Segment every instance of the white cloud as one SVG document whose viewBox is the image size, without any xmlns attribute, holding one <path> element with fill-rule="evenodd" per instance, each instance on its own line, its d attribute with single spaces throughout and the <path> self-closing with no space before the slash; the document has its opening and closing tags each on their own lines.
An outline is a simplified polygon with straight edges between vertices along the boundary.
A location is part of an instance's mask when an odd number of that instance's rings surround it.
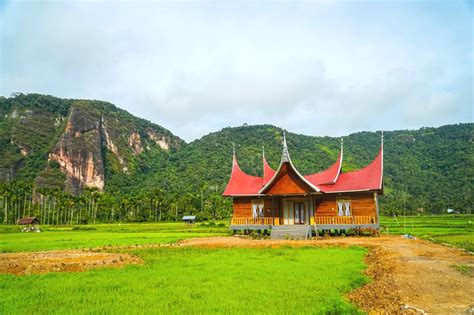
<svg viewBox="0 0 474 315">
<path fill-rule="evenodd" d="M 235 2 L 138 2 L 9 2 L 1 9 L 1 77 L 0 94 L 9 95 L 12 91 L 37 92 L 65 97 L 104 99 L 166 127 L 188 141 L 226 126 L 260 123 L 272 123 L 295 132 L 316 135 L 340 135 L 362 130 L 413 128 L 472 120 L 473 95 L 472 50 L 472 10 L 467 10 L 462 3 L 439 2 L 435 6 L 418 3 L 370 3 L 361 4 L 322 2 L 313 3 Z"/>
</svg>

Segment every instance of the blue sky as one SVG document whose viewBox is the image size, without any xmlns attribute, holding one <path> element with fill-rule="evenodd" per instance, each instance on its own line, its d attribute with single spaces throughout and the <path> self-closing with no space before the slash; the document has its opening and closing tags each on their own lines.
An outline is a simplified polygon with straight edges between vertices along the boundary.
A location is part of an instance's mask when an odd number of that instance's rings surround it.
<svg viewBox="0 0 474 315">
<path fill-rule="evenodd" d="M 270 1 L 184 1 L 180 2 L 162 1 L 0 1 L 0 94 L 6 96 L 14 92 L 41 93 L 70 98 L 85 98 L 107 100 L 134 114 L 162 125 L 189 141 L 227 126 L 270 123 L 302 134 L 338 136 L 364 130 L 385 130 L 415 128 L 473 121 L 473 7 L 470 1 L 309 1 L 302 2 Z"/>
</svg>

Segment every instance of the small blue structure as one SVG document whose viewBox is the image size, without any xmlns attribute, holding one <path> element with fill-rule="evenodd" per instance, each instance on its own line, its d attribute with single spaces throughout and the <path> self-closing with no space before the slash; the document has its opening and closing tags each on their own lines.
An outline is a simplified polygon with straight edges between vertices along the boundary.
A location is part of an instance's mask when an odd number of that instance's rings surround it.
<svg viewBox="0 0 474 315">
<path fill-rule="evenodd" d="M 182 221 L 183 221 L 187 224 L 194 224 L 196 220 L 196 216 L 183 216 Z"/>
</svg>

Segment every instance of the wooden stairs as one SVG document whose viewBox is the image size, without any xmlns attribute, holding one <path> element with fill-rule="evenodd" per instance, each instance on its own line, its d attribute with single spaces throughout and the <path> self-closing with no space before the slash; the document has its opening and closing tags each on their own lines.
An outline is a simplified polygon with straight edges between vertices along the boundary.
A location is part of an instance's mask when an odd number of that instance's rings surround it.
<svg viewBox="0 0 474 315">
<path fill-rule="evenodd" d="M 311 235 L 311 225 L 281 225 L 279 226 L 272 226 L 270 238 L 273 239 L 292 239 L 290 240 L 308 239 Z"/>
</svg>

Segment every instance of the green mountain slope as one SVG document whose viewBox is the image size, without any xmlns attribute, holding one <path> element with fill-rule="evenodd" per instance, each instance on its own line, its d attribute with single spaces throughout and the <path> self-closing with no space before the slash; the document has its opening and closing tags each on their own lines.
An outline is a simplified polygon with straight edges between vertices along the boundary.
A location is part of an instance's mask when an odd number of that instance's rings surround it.
<svg viewBox="0 0 474 315">
<path fill-rule="evenodd" d="M 270 125 L 248 126 L 225 128 L 187 144 L 163 127 L 133 116 L 109 103 L 99 101 L 63 99 L 35 94 L 21 95 L 0 99 L 0 204 L 7 212 L 0 215 L 0 220 L 14 223 L 13 218 L 26 214 L 26 209 L 36 214 L 51 211 L 56 214 L 56 222 L 86 221 L 91 218 L 104 221 L 125 220 L 133 221 L 177 219 L 181 214 L 195 213 L 204 218 L 223 218 L 231 214 L 230 201 L 220 196 L 230 176 L 232 160 L 232 143 L 235 143 L 239 163 L 242 169 L 252 175 L 262 175 L 261 151 L 264 145 L 268 163 L 276 169 L 280 161 L 282 129 Z M 444 213 L 448 207 L 471 212 L 473 203 L 472 189 L 474 170 L 473 151 L 474 123 L 415 130 L 388 131 L 384 132 L 384 195 L 381 199 L 382 212 L 414 212 L 419 208 L 431 213 Z M 334 162 L 339 154 L 340 138 L 307 136 L 287 132 L 287 139 L 292 161 L 303 175 L 323 170 Z M 359 132 L 344 137 L 344 157 L 343 172 L 365 167 L 375 157 L 380 147 L 380 132 Z M 61 219 L 61 211 L 70 211 Z"/>
</svg>

